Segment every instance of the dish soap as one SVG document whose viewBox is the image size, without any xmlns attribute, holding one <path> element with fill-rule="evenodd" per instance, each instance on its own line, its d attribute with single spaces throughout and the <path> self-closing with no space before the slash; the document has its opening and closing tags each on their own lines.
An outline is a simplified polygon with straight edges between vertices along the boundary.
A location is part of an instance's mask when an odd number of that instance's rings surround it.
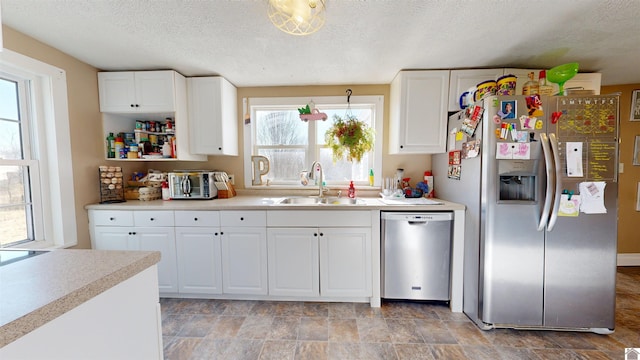
<svg viewBox="0 0 640 360">
<path fill-rule="evenodd" d="M 350 184 L 348 190 L 348 197 L 350 198 L 354 198 L 356 197 L 356 193 L 355 188 L 353 182 L 354 181 L 350 181 Z"/>
</svg>

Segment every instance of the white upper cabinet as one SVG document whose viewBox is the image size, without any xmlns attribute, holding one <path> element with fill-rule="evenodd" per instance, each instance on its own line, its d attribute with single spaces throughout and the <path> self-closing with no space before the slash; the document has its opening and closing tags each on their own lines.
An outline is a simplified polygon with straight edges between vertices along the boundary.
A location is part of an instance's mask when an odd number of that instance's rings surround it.
<svg viewBox="0 0 640 360">
<path fill-rule="evenodd" d="M 418 71 L 402 71 L 398 73 L 392 82 L 390 95 L 389 154 L 418 154 L 441 153 L 445 152 L 446 145 L 447 113 L 447 105 L 449 85 L 449 70 L 422 70 Z"/>
<path fill-rule="evenodd" d="M 486 80 L 496 80 L 503 75 L 503 68 L 497 69 L 475 69 L 451 70 L 450 76 L 449 89 L 448 111 L 457 111 L 461 109 L 460 104 L 459 105 L 461 95 L 469 89 Z"/>
<path fill-rule="evenodd" d="M 195 154 L 220 155 L 238 155 L 238 128 L 237 105 L 237 90 L 230 82 L 221 77 L 196 77 L 187 79 L 188 93 L 188 110 L 191 129 L 190 138 L 191 152 Z"/>
<path fill-rule="evenodd" d="M 113 72 L 98 72 L 100 101 L 100 112 L 123 113 L 139 112 L 144 113 L 153 113 L 172 112 L 176 111 L 176 100 L 175 77 L 177 73 L 170 71 Z"/>
</svg>

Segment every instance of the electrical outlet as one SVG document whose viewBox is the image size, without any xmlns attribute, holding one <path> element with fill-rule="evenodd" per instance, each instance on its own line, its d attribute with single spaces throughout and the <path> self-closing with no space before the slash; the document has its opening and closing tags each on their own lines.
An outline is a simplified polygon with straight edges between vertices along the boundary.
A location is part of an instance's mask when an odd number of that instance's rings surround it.
<svg viewBox="0 0 640 360">
<path fill-rule="evenodd" d="M 233 185 L 235 185 L 235 176 L 232 174 L 228 174 L 229 182 Z"/>
</svg>

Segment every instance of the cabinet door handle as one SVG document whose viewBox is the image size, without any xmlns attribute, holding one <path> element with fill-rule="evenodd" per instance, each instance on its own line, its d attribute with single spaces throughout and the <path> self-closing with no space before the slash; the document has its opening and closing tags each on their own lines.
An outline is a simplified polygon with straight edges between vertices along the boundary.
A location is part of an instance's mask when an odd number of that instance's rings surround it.
<svg viewBox="0 0 640 360">
<path fill-rule="evenodd" d="M 400 149 L 403 149 L 404 146 L 402 145 L 400 145 Z"/>
<path fill-rule="evenodd" d="M 223 235 L 225 233 L 221 232 L 220 231 L 220 235 Z"/>
<path fill-rule="evenodd" d="M 150 218 L 150 221 L 154 221 L 155 219 L 154 218 Z"/>
<path fill-rule="evenodd" d="M 245 218 L 241 217 L 240 220 L 243 221 L 244 219 Z"/>
<path fill-rule="evenodd" d="M 312 235 L 317 237 L 318 235 L 319 234 L 315 233 Z"/>
<path fill-rule="evenodd" d="M 195 216 L 194 221 L 198 221 L 198 218 L 196 217 Z"/>
<path fill-rule="evenodd" d="M 135 107 L 139 107 L 139 104 L 136 104 Z"/>
<path fill-rule="evenodd" d="M 213 234 L 216 236 L 218 236 L 218 233 L 216 232 Z"/>
<path fill-rule="evenodd" d="M 320 236 L 323 236 L 323 233 L 320 233 Z"/>
<path fill-rule="evenodd" d="M 219 148 L 220 152 L 222 149 L 220 146 Z"/>
<path fill-rule="evenodd" d="M 115 217 L 110 217 L 109 219 L 110 221 L 114 221 L 115 219 Z"/>
<path fill-rule="evenodd" d="M 130 108 L 131 106 L 132 108 L 136 106 L 134 104 L 130 104 Z"/>
</svg>

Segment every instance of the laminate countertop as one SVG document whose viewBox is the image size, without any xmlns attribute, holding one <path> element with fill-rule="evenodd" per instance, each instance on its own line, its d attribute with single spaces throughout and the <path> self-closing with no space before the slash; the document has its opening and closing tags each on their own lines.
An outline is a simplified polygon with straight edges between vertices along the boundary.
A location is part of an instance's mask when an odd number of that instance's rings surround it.
<svg viewBox="0 0 640 360">
<path fill-rule="evenodd" d="M 465 210 L 464 205 L 439 199 L 427 199 L 423 198 L 411 199 L 398 198 L 394 199 L 386 199 L 371 197 L 357 198 L 357 204 L 286 204 L 280 203 L 286 196 L 266 196 L 242 195 L 231 198 L 207 200 L 171 200 L 167 201 L 159 200 L 147 201 L 131 200 L 121 203 L 87 205 L 85 208 L 91 210 L 245 210 L 249 209 L 256 210 L 284 210 L 288 209 L 305 210 L 369 210 L 416 211 L 446 211 Z M 294 198 L 304 198 L 309 196 L 290 196 Z M 326 196 L 330 199 L 336 199 L 336 197 Z"/>
<path fill-rule="evenodd" d="M 160 261 L 160 252 L 138 251 L 109 251 L 60 249 L 0 267 L 0 348 L 8 344 L 120 283 L 134 276 Z"/>
</svg>

